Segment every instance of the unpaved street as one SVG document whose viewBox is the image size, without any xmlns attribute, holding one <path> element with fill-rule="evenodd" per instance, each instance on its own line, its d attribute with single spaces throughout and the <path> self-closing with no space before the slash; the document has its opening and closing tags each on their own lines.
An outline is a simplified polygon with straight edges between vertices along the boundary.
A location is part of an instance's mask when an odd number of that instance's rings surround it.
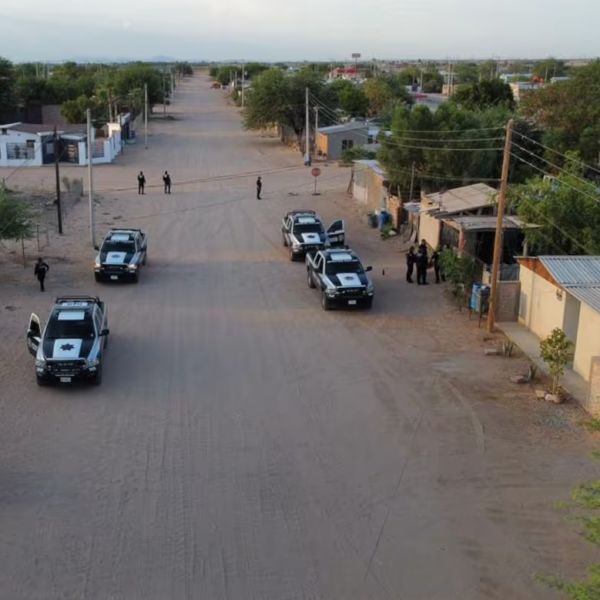
<svg viewBox="0 0 600 600">
<path fill-rule="evenodd" d="M 349 170 L 324 166 L 319 198 L 311 197 L 312 181 L 299 156 L 271 139 L 241 131 L 239 113 L 199 75 L 179 89 L 171 122 L 153 122 L 149 149 L 129 147 L 117 164 L 96 169 L 96 187 L 102 197 L 98 213 L 100 234 L 112 223 L 142 227 L 149 236 L 149 260 L 139 285 L 96 285 L 92 278 L 93 253 L 85 233 L 69 242 L 85 259 L 62 265 L 53 259 L 45 298 L 36 291 L 35 283 L 5 282 L 1 290 L 0 453 L 0 599 L 17 600 L 526 600 L 556 597 L 530 578 L 535 570 L 579 574 L 584 559 L 581 542 L 552 506 L 591 473 L 590 442 L 571 424 L 568 409 L 533 403 L 506 390 L 506 362 L 496 368 L 473 342 L 482 337 L 444 307 L 439 287 L 410 288 L 402 283 L 403 258 L 355 219 L 340 193 L 348 184 Z M 108 303 L 111 339 L 101 388 L 37 389 L 23 335 L 31 309 L 45 318 L 54 294 L 78 292 L 100 295 Z M 315 207 L 327 218 L 350 215 L 348 240 L 374 268 L 378 296 L 373 313 L 321 311 L 316 291 L 307 289 L 303 265 L 290 263 L 280 239 L 280 216 L 292 207 Z M 141 168 L 152 186 L 144 197 L 132 190 Z M 165 168 L 173 176 L 173 194 L 165 197 L 159 184 Z M 18 180 L 25 187 L 28 178 L 52 180 L 52 171 L 36 170 Z M 263 172 L 263 201 L 253 198 L 256 173 Z M 551 414 L 559 424 L 554 430 L 545 417 Z"/>
</svg>

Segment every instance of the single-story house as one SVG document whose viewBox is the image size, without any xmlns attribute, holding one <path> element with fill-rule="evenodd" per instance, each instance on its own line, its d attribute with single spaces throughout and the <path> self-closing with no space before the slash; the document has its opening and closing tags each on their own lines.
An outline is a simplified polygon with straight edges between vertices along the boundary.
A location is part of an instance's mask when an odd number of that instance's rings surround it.
<svg viewBox="0 0 600 600">
<path fill-rule="evenodd" d="M 457 234 L 455 227 L 450 227 L 451 231 L 445 234 L 451 239 L 444 239 L 444 220 L 466 216 L 487 216 L 494 215 L 496 207 L 495 198 L 496 190 L 483 183 L 478 183 L 437 193 L 429 194 L 423 193 L 421 197 L 419 220 L 419 239 L 425 239 L 430 247 L 434 248 L 447 243 L 464 251 L 466 244 L 466 231 L 460 228 Z"/>
<path fill-rule="evenodd" d="M 0 167 L 35 167 L 54 164 L 55 156 L 54 125 L 48 124 L 31 124 L 19 122 L 0 126 Z M 80 165 L 87 165 L 87 125 L 57 125 L 59 161 L 73 163 Z M 113 123 L 108 123 L 106 131 L 108 137 L 98 138 L 94 129 L 92 131 L 93 164 L 111 163 L 121 150 L 121 125 Z"/>
<path fill-rule="evenodd" d="M 541 339 L 545 338 L 556 328 L 561 328 L 574 345 L 574 356 L 571 368 L 588 383 L 597 378 L 600 374 L 594 372 L 595 358 L 600 356 L 600 256 L 541 256 L 537 258 L 520 258 L 520 283 L 519 322 Z"/>
<path fill-rule="evenodd" d="M 368 142 L 369 134 L 369 127 L 367 123 L 363 122 L 353 122 L 345 124 L 319 128 L 317 134 L 317 143 L 318 153 L 322 155 L 326 154 L 329 160 L 341 160 L 342 152 L 357 146 L 362 146 Z"/>
</svg>

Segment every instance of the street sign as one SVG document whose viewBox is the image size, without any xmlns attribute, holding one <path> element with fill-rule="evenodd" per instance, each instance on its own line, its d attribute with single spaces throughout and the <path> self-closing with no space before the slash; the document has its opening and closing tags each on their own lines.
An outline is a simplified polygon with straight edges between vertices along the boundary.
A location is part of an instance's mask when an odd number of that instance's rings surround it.
<svg viewBox="0 0 600 600">
<path fill-rule="evenodd" d="M 361 58 L 361 53 L 353 53 L 352 56 L 353 59 L 356 59 Z"/>
<path fill-rule="evenodd" d="M 316 177 L 320 176 L 321 172 L 320 168 L 315 167 L 315 168 L 312 169 L 311 174 L 315 177 Z"/>
</svg>

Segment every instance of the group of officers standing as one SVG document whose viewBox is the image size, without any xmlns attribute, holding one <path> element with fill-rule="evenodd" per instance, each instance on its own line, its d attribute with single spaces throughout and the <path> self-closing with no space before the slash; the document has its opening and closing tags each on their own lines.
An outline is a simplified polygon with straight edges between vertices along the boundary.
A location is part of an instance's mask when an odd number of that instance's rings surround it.
<svg viewBox="0 0 600 600">
<path fill-rule="evenodd" d="M 427 243 L 423 239 L 415 251 L 414 245 L 410 247 L 406 256 L 407 266 L 407 270 L 406 279 L 408 283 L 413 283 L 413 274 L 415 267 L 417 274 L 417 285 L 428 285 L 427 278 L 427 272 L 429 268 L 433 267 L 435 275 L 435 283 L 438 284 L 445 281 L 445 275 L 442 268 L 441 261 L 442 250 L 438 248 L 429 256 Z"/>
</svg>

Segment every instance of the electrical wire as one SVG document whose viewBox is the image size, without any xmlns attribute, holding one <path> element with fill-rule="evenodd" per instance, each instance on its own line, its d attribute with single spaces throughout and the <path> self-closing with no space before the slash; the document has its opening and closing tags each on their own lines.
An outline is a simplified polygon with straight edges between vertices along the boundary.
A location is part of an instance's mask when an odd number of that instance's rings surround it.
<svg viewBox="0 0 600 600">
<path fill-rule="evenodd" d="M 570 188 L 576 192 L 589 198 L 597 202 L 600 201 L 600 195 L 595 197 L 583 191 L 578 189 L 562 180 L 560 180 L 560 184 L 564 185 Z M 525 160 L 521 157 L 513 152 L 510 154 L 515 158 L 526 164 L 532 168 L 537 170 L 549 177 L 554 177 L 542 169 Z"/>
<path fill-rule="evenodd" d="M 512 145 L 529 154 L 535 158 L 542 161 L 561 172 L 581 182 L 587 186 L 593 186 L 592 182 L 591 182 L 573 174 L 549 161 L 525 148 L 519 145 L 512 141 Z"/>
<path fill-rule="evenodd" d="M 568 160 L 580 165 L 599 174 L 600 174 L 600 170 L 585 163 L 560 152 L 545 145 L 517 131 L 513 130 L 513 134 L 515 134 L 539 146 Z"/>
</svg>

